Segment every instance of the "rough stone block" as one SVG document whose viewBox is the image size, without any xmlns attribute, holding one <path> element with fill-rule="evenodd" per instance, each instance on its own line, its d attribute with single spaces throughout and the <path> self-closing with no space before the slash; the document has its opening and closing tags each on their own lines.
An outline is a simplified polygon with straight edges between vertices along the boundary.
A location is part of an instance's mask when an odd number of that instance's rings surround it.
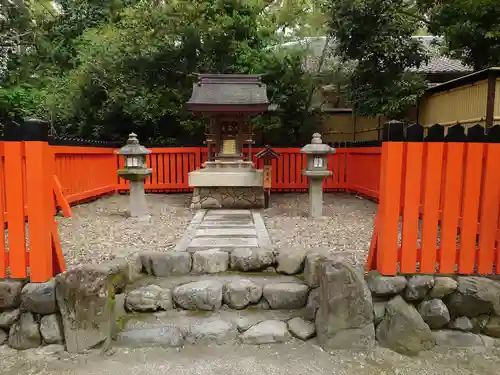
<svg viewBox="0 0 500 375">
<path fill-rule="evenodd" d="M 233 250 L 230 256 L 230 265 L 231 269 L 235 270 L 246 271 L 257 271 L 262 270 L 274 265 L 275 261 L 275 255 L 273 250 L 269 248 L 237 248 Z"/>
<path fill-rule="evenodd" d="M 458 286 L 458 282 L 452 278 L 446 277 L 436 277 L 435 280 L 434 285 L 428 295 L 432 298 L 439 298 L 441 299 L 446 296 L 452 293 L 456 290 Z"/>
<path fill-rule="evenodd" d="M 378 272 L 373 271 L 368 273 L 365 277 L 365 281 L 366 281 L 370 290 L 374 295 L 379 296 L 393 296 L 401 293 L 405 288 L 407 284 L 407 279 L 403 276 L 388 277 L 380 275 Z"/>
<path fill-rule="evenodd" d="M 438 329 L 442 328 L 447 325 L 450 321 L 450 315 L 448 309 L 442 300 L 438 299 L 432 299 L 430 300 L 422 301 L 419 306 L 418 310 L 424 321 L 428 324 L 431 329 Z"/>
<path fill-rule="evenodd" d="M 483 330 L 484 334 L 488 335 L 488 336 L 500 338 L 500 316 L 491 316 L 484 328 Z"/>
<path fill-rule="evenodd" d="M 44 315 L 54 314 L 58 311 L 57 306 L 55 288 L 55 278 L 43 283 L 28 283 L 23 287 L 21 295 L 21 310 Z"/>
<path fill-rule="evenodd" d="M 134 348 L 147 347 L 181 347 L 184 343 L 183 335 L 179 328 L 168 326 L 162 327 L 131 330 L 117 333 L 116 341 L 117 345 Z"/>
<path fill-rule="evenodd" d="M 50 314 L 42 317 L 40 321 L 40 332 L 43 339 L 46 344 L 60 344 L 64 343 L 62 324 L 61 317 L 57 314 Z"/>
<path fill-rule="evenodd" d="M 250 304 L 254 304 L 258 302 L 262 296 L 262 286 L 258 285 L 252 281 L 247 279 L 240 279 L 227 283 L 224 287 L 224 302 L 230 307 L 234 309 L 242 309 L 246 308 Z"/>
<path fill-rule="evenodd" d="M 20 315 L 20 309 L 13 309 L 15 310 L 10 310 L 4 311 L 0 313 L 0 329 L 8 329 L 19 319 Z"/>
<path fill-rule="evenodd" d="M 0 345 L 2 345 L 7 342 L 8 338 L 8 335 L 4 330 L 0 329 Z"/>
<path fill-rule="evenodd" d="M 211 249 L 209 250 L 198 251 L 192 254 L 193 261 L 192 266 L 192 271 L 195 273 L 215 273 L 224 272 L 228 271 L 229 255 L 227 252 L 216 249 Z"/>
<path fill-rule="evenodd" d="M 362 274 L 346 263 L 336 258 L 322 262 L 318 268 L 320 303 L 320 307 L 316 316 L 316 326 L 318 341 L 324 350 L 329 351 L 339 349 L 371 349 L 375 342 L 375 337 L 373 319 L 373 307 L 371 294 Z"/>
<path fill-rule="evenodd" d="M 432 332 L 437 345 L 442 347 L 455 348 L 478 347 L 484 346 L 483 340 L 480 335 L 475 334 L 468 332 L 464 332 L 452 330 L 441 330 Z"/>
<path fill-rule="evenodd" d="M 140 275 L 140 261 L 137 257 L 129 259 L 123 258 L 118 258 L 111 260 L 105 262 L 97 266 L 102 273 L 107 273 L 117 293 L 122 292 L 127 284 L 136 280 Z"/>
<path fill-rule="evenodd" d="M 191 254 L 187 252 L 176 252 L 171 251 L 167 252 L 163 252 L 143 254 L 141 256 L 143 267 L 147 274 L 159 277 L 164 277 L 189 274 L 192 267 L 192 261 Z"/>
<path fill-rule="evenodd" d="M 492 313 L 500 316 L 500 282 L 481 277 L 459 277 L 457 290 L 444 299 L 452 316 L 466 316 L 470 318 Z"/>
<path fill-rule="evenodd" d="M 304 279 L 308 286 L 312 288 L 317 288 L 319 285 L 319 279 L 318 266 L 324 261 L 328 260 L 328 251 L 325 249 L 315 249 L 317 250 L 312 250 L 306 255 L 304 269 Z"/>
<path fill-rule="evenodd" d="M 24 281 L 4 279 L 0 279 L 0 310 L 9 309 L 14 309 L 20 306 L 21 300 L 21 292 L 24 285 Z"/>
<path fill-rule="evenodd" d="M 304 307 L 306 303 L 309 289 L 307 285 L 295 283 L 279 283 L 275 284 L 268 284 L 263 287 L 263 295 L 272 309 L 298 309 Z"/>
<path fill-rule="evenodd" d="M 202 280 L 178 286 L 173 291 L 173 296 L 175 303 L 184 309 L 189 310 L 207 310 L 209 311 L 219 309 L 222 304 L 223 285 L 221 282 L 214 280 Z"/>
<path fill-rule="evenodd" d="M 382 320 L 385 315 L 386 303 L 388 302 L 373 302 L 374 310 L 374 321 L 375 325 L 378 325 Z"/>
<path fill-rule="evenodd" d="M 304 341 L 309 339 L 313 337 L 316 333 L 316 329 L 314 323 L 309 322 L 297 317 L 288 321 L 287 323 L 289 331 L 296 337 Z"/>
<path fill-rule="evenodd" d="M 484 329 L 489 320 L 490 316 L 485 314 L 476 317 L 470 318 L 471 322 L 473 326 L 472 332 L 477 333 L 483 332 Z"/>
<path fill-rule="evenodd" d="M 63 323 L 66 347 L 68 352 L 75 353 L 81 353 L 100 344 L 109 345 L 111 338 L 114 321 L 114 287 L 111 275 L 100 268 L 89 265 L 83 265 L 69 270 L 56 276 L 56 296 Z"/>
<path fill-rule="evenodd" d="M 286 274 L 291 275 L 302 273 L 304 269 L 305 258 L 306 256 L 307 250 L 302 248 L 297 248 L 293 249 L 282 249 L 277 257 L 277 272 Z"/>
<path fill-rule="evenodd" d="M 466 332 L 472 331 L 474 330 L 474 326 L 470 318 L 464 317 L 456 317 L 458 318 L 452 320 L 449 325 L 449 328 Z"/>
<path fill-rule="evenodd" d="M 22 314 L 19 320 L 11 326 L 9 333 L 8 345 L 12 348 L 19 350 L 24 350 L 29 349 L 36 348 L 41 345 L 42 341 L 38 325 L 31 313 L 27 312 Z"/>
<path fill-rule="evenodd" d="M 125 306 L 128 311 L 144 312 L 148 311 L 167 310 L 173 309 L 172 293 L 170 289 L 164 289 L 156 285 L 148 285 L 132 291 L 127 294 L 125 301 Z"/>
<path fill-rule="evenodd" d="M 320 305 L 319 298 L 320 293 L 319 292 L 319 288 L 315 288 L 310 291 L 305 309 L 304 310 L 304 319 L 308 321 L 314 321 L 316 317 L 317 310 L 318 310 Z"/>
<path fill-rule="evenodd" d="M 380 345 L 391 349 L 399 353 L 406 355 L 417 355 L 420 351 L 431 349 L 435 344 L 435 340 L 429 327 L 424 321 L 414 306 L 410 305 L 399 296 L 397 296 L 387 303 L 385 316 L 378 326 L 376 332 L 378 341 Z"/>
<path fill-rule="evenodd" d="M 212 343 L 223 344 L 233 340 L 238 336 L 238 331 L 235 325 L 229 322 L 218 319 L 211 319 L 197 322 L 191 325 L 190 326 L 186 334 L 186 340 L 188 343 L 195 344 L 208 345 Z"/>
<path fill-rule="evenodd" d="M 424 298 L 434 285 L 435 281 L 434 276 L 420 275 L 418 276 L 413 276 L 408 279 L 407 285 L 404 294 L 404 298 L 408 301 L 419 301 L 424 299 Z"/>
<path fill-rule="evenodd" d="M 292 337 L 290 333 L 287 328 L 287 324 L 285 322 L 274 320 L 266 320 L 251 327 L 247 331 L 240 335 L 240 339 L 243 344 L 260 344 L 281 343 L 289 341 Z"/>
</svg>

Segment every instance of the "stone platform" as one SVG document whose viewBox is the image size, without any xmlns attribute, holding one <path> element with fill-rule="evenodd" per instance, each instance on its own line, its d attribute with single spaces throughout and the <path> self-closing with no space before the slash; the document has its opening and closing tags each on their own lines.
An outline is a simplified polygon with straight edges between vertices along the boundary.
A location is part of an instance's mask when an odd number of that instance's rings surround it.
<svg viewBox="0 0 500 375">
<path fill-rule="evenodd" d="M 175 247 L 175 251 L 187 251 L 192 252 L 200 250 L 218 249 L 229 252 L 239 248 L 260 248 L 267 247 L 271 244 L 269 236 L 262 217 L 260 213 L 252 210 L 199 210 L 193 219 L 184 235 Z"/>
</svg>

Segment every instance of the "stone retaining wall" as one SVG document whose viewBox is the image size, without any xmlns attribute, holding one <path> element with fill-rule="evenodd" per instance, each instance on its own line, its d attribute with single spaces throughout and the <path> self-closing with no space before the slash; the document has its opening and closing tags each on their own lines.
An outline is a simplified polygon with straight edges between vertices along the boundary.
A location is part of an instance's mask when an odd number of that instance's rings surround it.
<svg viewBox="0 0 500 375">
<path fill-rule="evenodd" d="M 414 355 L 437 345 L 447 347 L 493 346 L 500 343 L 500 292 L 500 283 L 485 277 L 454 277 L 410 276 L 384 277 L 376 273 L 363 274 L 363 270 L 355 269 L 326 249 L 289 249 L 278 254 L 272 249 L 253 248 L 231 251 L 209 250 L 192 253 L 184 252 L 171 252 L 142 254 L 136 258 L 115 260 L 98 266 L 85 265 L 71 269 L 47 282 L 38 284 L 11 280 L 0 280 L 0 344 L 5 343 L 16 349 L 27 349 L 46 344 L 64 344 L 68 352 L 82 352 L 98 346 L 108 347 L 118 331 L 117 316 L 132 312 L 143 312 L 174 309 L 195 310 L 218 310 L 224 305 L 235 310 L 253 307 L 264 309 L 301 309 L 301 316 L 289 321 L 288 328 L 297 338 L 308 339 L 316 333 L 319 344 L 327 351 L 339 349 L 371 349 L 376 343 L 407 355 Z M 243 278 L 224 282 L 200 277 L 195 281 L 190 281 L 165 289 L 155 285 L 146 285 L 124 294 L 125 286 L 146 274 L 166 278 L 175 275 L 223 273 L 229 270 L 237 270 Z M 297 276 L 296 282 L 267 282 L 261 286 L 243 277 L 246 271 L 258 271 L 265 275 L 271 272 Z M 241 339 L 250 344 L 257 335 L 242 334 Z M 286 328 L 275 326 L 285 335 Z M 267 326 L 252 331 L 268 330 Z M 308 333 L 303 335 L 293 333 L 301 331 Z"/>
</svg>

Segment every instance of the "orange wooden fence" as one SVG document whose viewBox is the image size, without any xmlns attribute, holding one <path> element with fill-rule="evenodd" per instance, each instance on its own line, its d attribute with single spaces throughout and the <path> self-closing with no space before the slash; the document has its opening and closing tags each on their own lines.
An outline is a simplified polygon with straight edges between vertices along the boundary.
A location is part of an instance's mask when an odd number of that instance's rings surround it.
<svg viewBox="0 0 500 375">
<path fill-rule="evenodd" d="M 0 278 L 8 277 L 22 279 L 29 277 L 32 282 L 45 282 L 56 273 L 64 270 L 64 264 L 58 238 L 57 229 L 53 216 L 55 208 L 53 196 L 53 172 L 54 166 L 53 155 L 46 142 L 38 141 L 9 141 L 0 143 L 0 219 L 4 224 L 4 235 L 0 237 Z"/>
<path fill-rule="evenodd" d="M 383 144 L 380 202 L 367 268 L 387 275 L 420 273 L 425 274 L 500 274 L 500 267 L 495 267 L 500 261 L 499 241 L 500 171 L 497 164 L 500 159 L 500 143 L 448 143 L 438 142 L 426 143 L 388 142 Z"/>
<path fill-rule="evenodd" d="M 366 148 L 349 148 L 337 149 L 336 153 L 328 157 L 328 165 L 333 174 L 325 180 L 324 189 L 328 191 L 335 190 L 352 190 L 373 198 L 378 199 L 381 147 L 368 147 Z M 164 192 L 187 191 L 193 190 L 188 186 L 188 173 L 201 167 L 207 156 L 206 148 L 196 147 L 188 147 L 184 148 L 152 148 L 152 154 L 147 158 L 148 166 L 154 170 L 152 176 L 146 180 L 145 190 Z M 308 189 L 307 178 L 301 174 L 306 165 L 306 156 L 300 153 L 300 148 L 272 148 L 280 154 L 280 158 L 272 161 L 272 190 L 276 192 L 281 191 L 303 191 Z M 263 168 L 263 160 L 257 160 L 254 155 L 262 149 L 255 147 L 252 151 L 252 158 L 257 168 Z M 114 177 L 119 190 L 128 190 L 128 185 L 126 181 Z M 119 166 L 123 167 L 123 160 L 119 160 Z"/>
</svg>

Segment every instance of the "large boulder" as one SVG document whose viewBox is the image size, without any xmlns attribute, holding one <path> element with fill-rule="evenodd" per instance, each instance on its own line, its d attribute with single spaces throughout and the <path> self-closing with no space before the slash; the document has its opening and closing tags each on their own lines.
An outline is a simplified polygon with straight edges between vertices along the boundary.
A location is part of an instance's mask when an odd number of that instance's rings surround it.
<svg viewBox="0 0 500 375">
<path fill-rule="evenodd" d="M 211 249 L 209 250 L 203 250 L 193 253 L 192 258 L 192 271 L 195 273 L 214 273 L 225 272 L 228 270 L 229 256 L 228 252 L 222 251 L 218 249 Z"/>
<path fill-rule="evenodd" d="M 230 268 L 234 270 L 245 271 L 257 271 L 262 270 L 274 265 L 275 261 L 275 256 L 274 251 L 270 248 L 236 248 L 231 252 L 230 259 Z"/>
<path fill-rule="evenodd" d="M 291 275 L 298 274 L 303 272 L 305 259 L 307 251 L 303 248 L 295 248 L 287 250 L 282 249 L 277 257 L 277 272 L 286 274 Z"/>
<path fill-rule="evenodd" d="M 258 302 L 262 296 L 262 286 L 258 285 L 252 281 L 247 279 L 240 279 L 229 282 L 224 286 L 224 290 L 223 294 L 224 302 L 230 307 L 234 309 L 242 309 L 246 308 L 250 304 L 254 304 Z"/>
<path fill-rule="evenodd" d="M 187 310 L 205 310 L 212 311 L 220 308 L 222 304 L 223 289 L 223 285 L 221 282 L 214 280 L 202 280 L 200 281 L 193 282 L 178 286 L 173 291 L 173 298 L 176 304 Z"/>
<path fill-rule="evenodd" d="M 376 332 L 378 341 L 380 345 L 391 349 L 402 354 L 409 355 L 417 355 L 420 351 L 431 349 L 435 344 L 435 340 L 429 327 L 424 321 L 414 306 L 411 305 L 404 301 L 400 296 L 396 296 L 386 304 L 386 314 L 378 326 Z"/>
<path fill-rule="evenodd" d="M 50 314 L 42 317 L 40 321 L 40 332 L 44 342 L 47 344 L 61 344 L 64 342 L 62 324 L 61 317 L 57 314 Z"/>
<path fill-rule="evenodd" d="M 69 270 L 56 276 L 56 296 L 63 323 L 66 347 L 68 352 L 75 353 L 81 353 L 100 344 L 109 345 L 111 338 L 114 322 L 114 283 L 111 275 L 100 268 L 89 265 L 84 265 Z"/>
<path fill-rule="evenodd" d="M 309 289 L 307 285 L 296 283 L 279 283 L 275 284 L 268 284 L 263 287 L 263 295 L 270 305 L 271 309 L 296 309 L 303 308 L 306 304 Z"/>
<path fill-rule="evenodd" d="M 430 300 L 422 301 L 419 306 L 418 310 L 424 321 L 428 324 L 431 329 L 438 329 L 442 328 L 447 325 L 450 321 L 450 315 L 448 309 L 442 300 L 438 299 L 432 299 Z"/>
<path fill-rule="evenodd" d="M 23 350 L 35 348 L 41 345 L 42 341 L 38 325 L 31 313 L 27 312 L 22 314 L 18 322 L 14 323 L 10 329 L 8 342 L 9 346 L 15 349 L 19 350 Z"/>
<path fill-rule="evenodd" d="M 459 316 L 476 317 L 480 315 L 494 313 L 500 316 L 500 282 L 481 277 L 459 277 L 457 290 L 449 295 L 445 301 L 452 316 Z"/>
<path fill-rule="evenodd" d="M 434 285 L 428 295 L 432 298 L 439 298 L 441 299 L 446 296 L 452 293 L 457 289 L 458 285 L 457 281 L 449 277 L 437 277 L 435 280 Z"/>
<path fill-rule="evenodd" d="M 125 301 L 125 308 L 129 311 L 144 312 L 148 311 L 167 310 L 173 309 L 172 293 L 170 289 L 164 289 L 156 285 L 148 285 L 132 291 L 127 294 Z"/>
<path fill-rule="evenodd" d="M 361 272 L 356 271 L 353 267 L 339 259 L 334 258 L 323 262 L 318 266 L 320 307 L 317 313 L 315 322 L 319 344 L 327 351 L 339 349 L 367 349 L 372 348 L 375 342 L 375 337 L 373 319 L 373 305 L 370 291 Z"/>
<path fill-rule="evenodd" d="M 57 307 L 55 287 L 55 278 L 43 283 L 28 283 L 23 287 L 21 295 L 21 310 L 44 315 L 53 314 L 57 312 Z"/>
<path fill-rule="evenodd" d="M 309 339 L 313 337 L 316 333 L 316 329 L 314 323 L 306 321 L 299 317 L 291 318 L 287 323 L 289 331 L 296 337 L 304 341 Z"/>
<path fill-rule="evenodd" d="M 159 277 L 164 277 L 189 274 L 192 267 L 192 258 L 190 253 L 186 252 L 176 252 L 170 251 L 168 252 L 156 252 L 144 254 L 141 254 L 141 259 L 143 268 L 147 274 Z"/>
<path fill-rule="evenodd" d="M 407 285 L 405 291 L 404 296 L 407 301 L 418 301 L 423 300 L 429 291 L 433 288 L 435 281 L 434 276 L 421 275 L 413 276 L 408 279 Z"/>
<path fill-rule="evenodd" d="M 290 333 L 287 328 L 287 323 L 281 321 L 273 320 L 266 320 L 251 327 L 247 331 L 240 335 L 240 339 L 243 344 L 260 344 L 281 343 L 289 341 L 292 337 Z"/>
<path fill-rule="evenodd" d="M 181 347 L 184 343 L 184 338 L 182 333 L 178 327 L 164 326 L 163 327 L 159 327 L 140 329 L 136 329 L 117 333 L 116 341 L 117 345 L 128 347 L 139 347 L 137 348 L 146 347 Z"/>
<path fill-rule="evenodd" d="M 20 314 L 20 309 L 15 309 L 13 310 L 7 310 L 0 313 L 0 329 L 8 329 L 19 319 L 21 312 Z"/>
<path fill-rule="evenodd" d="M 365 277 L 365 279 L 371 292 L 377 296 L 393 296 L 401 293 L 405 288 L 407 284 L 407 280 L 404 276 L 400 276 L 390 277 L 380 275 L 378 272 L 373 271 L 368 273 Z"/>
<path fill-rule="evenodd" d="M 202 320 L 190 325 L 186 333 L 186 341 L 191 344 L 209 345 L 210 343 L 223 344 L 233 340 L 237 337 L 238 333 L 236 326 L 230 322 L 219 319 L 209 319 L 207 320 Z"/>
<path fill-rule="evenodd" d="M 0 310 L 10 309 L 14 309 L 20 306 L 21 300 L 21 292 L 24 285 L 24 281 L 5 279 L 0 279 Z"/>
</svg>

